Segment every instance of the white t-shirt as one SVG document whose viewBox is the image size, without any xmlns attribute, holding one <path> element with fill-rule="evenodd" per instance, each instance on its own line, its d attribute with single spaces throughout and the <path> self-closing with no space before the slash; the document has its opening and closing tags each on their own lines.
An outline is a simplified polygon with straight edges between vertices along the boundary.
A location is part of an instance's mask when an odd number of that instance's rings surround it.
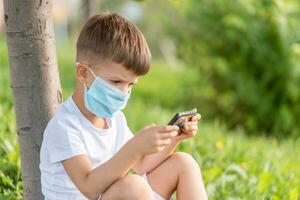
<svg viewBox="0 0 300 200">
<path fill-rule="evenodd" d="M 106 120 L 108 124 L 109 128 L 105 129 L 97 128 L 82 114 L 73 100 L 74 99 L 70 96 L 59 108 L 57 112 L 49 122 L 44 133 L 40 154 L 40 164 L 42 191 L 46 200 L 86 200 L 86 199 L 75 186 L 67 174 L 61 162 L 62 161 L 75 156 L 83 154 L 87 155 L 91 161 L 93 168 L 95 168 L 111 158 L 126 142 L 134 136 L 129 129 L 124 114 L 120 111 L 113 117 Z"/>
</svg>

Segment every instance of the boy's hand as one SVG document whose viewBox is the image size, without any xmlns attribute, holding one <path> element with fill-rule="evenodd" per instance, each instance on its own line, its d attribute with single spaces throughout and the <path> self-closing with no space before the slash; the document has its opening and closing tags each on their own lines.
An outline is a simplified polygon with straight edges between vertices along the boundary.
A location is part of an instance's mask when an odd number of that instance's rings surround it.
<svg viewBox="0 0 300 200">
<path fill-rule="evenodd" d="M 184 139 L 192 137 L 196 135 L 198 130 L 198 122 L 201 118 L 201 116 L 198 112 L 198 114 L 192 117 L 190 121 L 186 122 L 182 130 L 181 134 L 174 138 L 175 141 L 180 141 Z"/>
<path fill-rule="evenodd" d="M 168 125 L 158 126 L 154 124 L 153 124 L 146 127 L 139 132 L 134 138 L 134 139 L 136 143 L 136 150 L 142 154 L 143 155 L 154 153 L 158 152 L 162 150 L 168 145 L 170 144 L 172 140 L 170 140 L 178 135 L 179 127 L 175 125 Z"/>
</svg>

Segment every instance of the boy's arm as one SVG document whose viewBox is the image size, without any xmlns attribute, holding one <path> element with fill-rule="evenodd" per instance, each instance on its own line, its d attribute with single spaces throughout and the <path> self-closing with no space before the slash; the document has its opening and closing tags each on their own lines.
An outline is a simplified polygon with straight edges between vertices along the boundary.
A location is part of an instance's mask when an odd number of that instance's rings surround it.
<svg viewBox="0 0 300 200">
<path fill-rule="evenodd" d="M 198 130 L 198 120 L 200 120 L 202 115 L 198 114 L 194 116 L 193 116 L 191 120 L 184 125 L 183 133 L 179 135 L 174 138 L 171 139 L 171 143 L 167 146 L 161 151 L 156 153 L 145 155 L 144 157 L 140 158 L 138 162 L 137 161 L 133 168 L 137 173 L 141 175 L 145 173 L 148 173 L 161 163 L 171 154 L 172 154 L 180 142 L 181 140 L 195 136 Z"/>
<path fill-rule="evenodd" d="M 104 193 L 110 185 L 120 178 L 126 175 L 127 171 L 134 166 L 137 161 L 140 160 L 143 155 L 154 153 L 160 151 L 165 147 L 170 144 L 170 138 L 177 136 L 178 127 L 169 125 L 167 126 L 157 126 L 151 125 L 141 130 L 139 134 L 128 141 L 111 159 L 104 163 L 93 169 L 90 161 L 87 155 L 80 155 L 61 161 L 67 173 L 72 181 L 80 191 L 84 195 L 90 199 L 96 199 L 99 195 Z"/>
<path fill-rule="evenodd" d="M 180 142 L 179 140 L 172 140 L 172 142 L 161 151 L 156 153 L 146 155 L 140 158 L 135 164 L 132 168 L 137 174 L 142 175 L 151 171 L 157 166 L 161 163 L 168 157 L 172 154 Z"/>
<path fill-rule="evenodd" d="M 111 159 L 92 170 L 92 165 L 87 155 L 81 155 L 62 161 L 62 163 L 66 171 L 73 182 L 80 191 L 83 194 L 90 199 L 95 199 L 107 189 L 113 182 L 127 174 L 128 169 L 132 168 L 136 161 L 140 159 L 141 155 L 135 149 L 135 144 L 131 140 L 123 146 Z M 99 191 L 103 191 L 100 194 Z"/>
</svg>

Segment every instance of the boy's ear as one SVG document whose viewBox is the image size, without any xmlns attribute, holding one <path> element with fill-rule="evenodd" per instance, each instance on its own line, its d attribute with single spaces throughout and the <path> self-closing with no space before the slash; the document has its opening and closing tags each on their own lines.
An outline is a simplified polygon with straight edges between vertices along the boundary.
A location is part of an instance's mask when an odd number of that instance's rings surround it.
<svg viewBox="0 0 300 200">
<path fill-rule="evenodd" d="M 76 71 L 75 69 L 76 78 L 83 83 L 87 83 L 87 79 L 88 75 L 86 74 L 88 74 L 88 70 L 86 66 L 80 63 L 76 65 Z"/>
</svg>

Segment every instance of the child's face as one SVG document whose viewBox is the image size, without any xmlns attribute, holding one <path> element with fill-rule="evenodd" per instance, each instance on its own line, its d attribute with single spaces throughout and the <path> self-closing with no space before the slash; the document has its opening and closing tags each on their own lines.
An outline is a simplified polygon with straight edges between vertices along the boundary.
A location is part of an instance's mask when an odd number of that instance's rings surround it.
<svg viewBox="0 0 300 200">
<path fill-rule="evenodd" d="M 139 76 L 137 75 L 133 72 L 128 70 L 121 64 L 120 64 L 113 62 L 104 62 L 106 63 L 95 65 L 87 65 L 82 63 L 78 63 L 76 73 L 77 79 L 88 87 L 91 85 L 95 78 L 92 73 L 91 70 L 93 71 L 96 76 L 98 76 L 106 81 L 115 87 L 124 92 L 127 93 L 131 90 L 132 86 L 136 84 L 138 80 Z"/>
</svg>

